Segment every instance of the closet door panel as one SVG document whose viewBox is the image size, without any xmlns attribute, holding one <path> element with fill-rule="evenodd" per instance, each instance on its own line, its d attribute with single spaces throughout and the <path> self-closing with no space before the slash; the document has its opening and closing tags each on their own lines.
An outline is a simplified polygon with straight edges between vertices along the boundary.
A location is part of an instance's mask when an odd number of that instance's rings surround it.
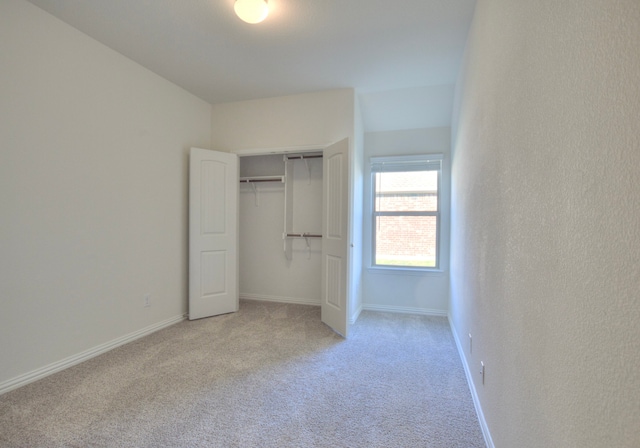
<svg viewBox="0 0 640 448">
<path fill-rule="evenodd" d="M 322 321 L 344 337 L 348 335 L 348 260 L 349 174 L 349 140 L 345 139 L 325 149 L 323 161 L 324 186 L 323 203 L 323 233 L 321 311 Z"/>
<path fill-rule="evenodd" d="M 190 155 L 189 246 L 189 320 L 238 311 L 238 261 L 237 257 L 238 237 L 238 159 L 235 154 L 192 148 Z"/>
</svg>

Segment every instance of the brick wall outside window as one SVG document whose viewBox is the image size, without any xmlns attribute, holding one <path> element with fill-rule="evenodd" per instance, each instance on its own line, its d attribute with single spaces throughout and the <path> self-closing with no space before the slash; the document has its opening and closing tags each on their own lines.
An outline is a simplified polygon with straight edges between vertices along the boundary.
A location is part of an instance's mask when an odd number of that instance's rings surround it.
<svg viewBox="0 0 640 448">
<path fill-rule="evenodd" d="M 376 238 L 376 264 L 381 264 L 419 266 L 435 266 L 437 242 L 437 216 L 378 216 L 374 222 Z M 392 212 L 420 212 L 429 211 L 434 212 L 438 210 L 437 173 L 433 172 L 379 173 L 376 184 L 377 188 L 374 207 L 375 211 Z"/>
</svg>

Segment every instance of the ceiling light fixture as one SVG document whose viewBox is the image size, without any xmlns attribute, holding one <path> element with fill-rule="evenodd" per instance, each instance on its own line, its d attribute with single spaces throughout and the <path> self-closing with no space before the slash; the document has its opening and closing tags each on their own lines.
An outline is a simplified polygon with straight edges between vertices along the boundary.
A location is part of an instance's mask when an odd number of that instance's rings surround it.
<svg viewBox="0 0 640 448">
<path fill-rule="evenodd" d="M 236 0 L 234 7 L 235 12 L 239 18 L 248 23 L 253 24 L 262 22 L 267 16 L 269 12 L 267 0 Z"/>
</svg>

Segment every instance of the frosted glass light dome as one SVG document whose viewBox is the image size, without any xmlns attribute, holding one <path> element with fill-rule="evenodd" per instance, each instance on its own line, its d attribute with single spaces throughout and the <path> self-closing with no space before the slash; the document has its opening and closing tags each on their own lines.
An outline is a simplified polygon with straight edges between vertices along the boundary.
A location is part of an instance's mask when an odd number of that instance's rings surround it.
<svg viewBox="0 0 640 448">
<path fill-rule="evenodd" d="M 248 23 L 253 24 L 262 22 L 267 16 L 269 12 L 267 2 L 266 0 L 236 0 L 234 7 L 234 9 L 239 18 Z"/>
</svg>

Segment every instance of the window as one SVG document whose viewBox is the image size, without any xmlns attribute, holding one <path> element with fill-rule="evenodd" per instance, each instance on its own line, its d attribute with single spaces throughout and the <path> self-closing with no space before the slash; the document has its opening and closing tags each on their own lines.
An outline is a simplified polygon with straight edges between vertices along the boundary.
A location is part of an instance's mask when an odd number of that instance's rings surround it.
<svg viewBox="0 0 640 448">
<path fill-rule="evenodd" d="M 440 202 L 441 163 L 442 155 L 429 155 L 427 156 L 381 157 L 371 159 L 373 228 L 372 233 L 372 266 L 377 267 L 405 268 L 414 269 L 437 269 L 439 265 Z"/>
</svg>

